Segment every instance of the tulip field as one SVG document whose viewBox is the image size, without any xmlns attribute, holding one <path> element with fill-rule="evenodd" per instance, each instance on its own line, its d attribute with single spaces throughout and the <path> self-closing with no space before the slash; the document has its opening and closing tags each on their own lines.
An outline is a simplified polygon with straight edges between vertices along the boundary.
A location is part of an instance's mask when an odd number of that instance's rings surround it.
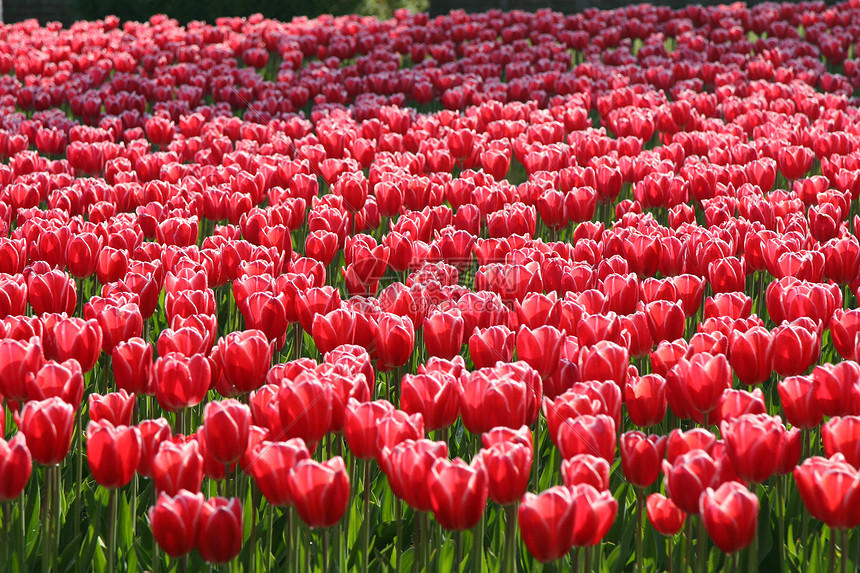
<svg viewBox="0 0 860 573">
<path fill-rule="evenodd" d="M 577 14 L 493 10 L 431 17 L 399 10 L 391 20 L 352 16 L 276 21 L 259 16 L 182 24 L 161 15 L 142 23 L 109 18 L 63 26 L 29 21 L 0 27 L 0 570 L 22 572 L 548 572 L 857 571 L 860 567 L 860 120 L 860 0 L 830 6 L 822 2 L 671 8 L 643 5 Z"/>
</svg>

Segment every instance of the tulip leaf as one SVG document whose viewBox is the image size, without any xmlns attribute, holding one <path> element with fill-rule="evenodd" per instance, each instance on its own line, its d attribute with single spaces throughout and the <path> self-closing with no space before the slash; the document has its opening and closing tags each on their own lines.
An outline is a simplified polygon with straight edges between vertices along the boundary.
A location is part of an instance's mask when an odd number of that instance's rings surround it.
<svg viewBox="0 0 860 573">
<path fill-rule="evenodd" d="M 633 557 L 632 544 L 635 532 L 636 523 L 636 519 L 627 519 L 624 524 L 619 543 L 613 549 L 606 560 L 605 567 L 611 573 L 619 573 L 624 570 L 627 564 L 628 558 Z M 617 537 L 612 538 L 617 540 Z"/>
</svg>

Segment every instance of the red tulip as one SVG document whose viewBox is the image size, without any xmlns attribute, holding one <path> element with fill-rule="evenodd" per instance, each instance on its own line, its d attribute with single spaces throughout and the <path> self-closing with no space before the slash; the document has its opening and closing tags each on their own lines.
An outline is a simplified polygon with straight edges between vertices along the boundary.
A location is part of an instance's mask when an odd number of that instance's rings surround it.
<svg viewBox="0 0 860 573">
<path fill-rule="evenodd" d="M 303 372 L 292 381 L 285 383 L 278 391 L 274 407 L 277 426 L 272 428 L 272 436 L 280 440 L 295 438 L 301 438 L 312 448 L 330 430 L 332 417 L 332 406 L 331 391 L 315 373 Z"/>
<path fill-rule="evenodd" d="M 152 394 L 154 389 L 152 385 L 153 355 L 152 345 L 139 338 L 132 338 L 127 341 L 117 344 L 113 351 L 111 365 L 113 369 L 115 383 L 119 389 L 136 394 Z"/>
<path fill-rule="evenodd" d="M 135 403 L 135 394 L 129 394 L 124 390 L 114 393 L 110 393 L 103 396 L 95 393 L 89 395 L 88 400 L 90 421 L 94 422 L 108 421 L 115 426 L 131 426 Z"/>
<path fill-rule="evenodd" d="M 432 507 L 429 489 L 427 487 L 430 471 L 436 461 L 447 456 L 447 444 L 443 442 L 435 442 L 425 439 L 419 440 L 406 440 L 396 445 L 393 449 L 382 452 L 380 460 L 380 467 L 386 475 L 393 493 L 404 501 L 416 511 L 430 511 Z"/>
<path fill-rule="evenodd" d="M 555 442 L 564 459 L 568 459 L 574 455 L 583 453 L 598 456 L 610 461 L 614 460 L 617 439 L 615 421 L 609 416 L 602 414 L 596 416 L 584 415 L 564 421 L 559 427 Z"/>
<path fill-rule="evenodd" d="M 101 328 L 96 320 L 85 320 L 75 317 L 71 317 L 57 322 L 53 329 L 55 354 L 59 361 L 65 361 L 72 358 L 78 361 L 84 374 L 91 371 L 98 359 L 101 353 L 102 337 Z"/>
<path fill-rule="evenodd" d="M 460 384 L 453 375 L 441 373 L 429 373 L 431 374 L 405 375 L 401 383 L 401 408 L 409 414 L 421 413 L 423 417 L 425 430 L 430 431 L 450 427 L 460 414 L 462 391 Z"/>
<path fill-rule="evenodd" d="M 222 564 L 230 561 L 238 555 L 242 547 L 244 532 L 242 506 L 238 498 L 227 499 L 218 497 L 207 500 L 200 509 L 196 546 L 200 555 L 205 561 L 215 564 Z"/>
<path fill-rule="evenodd" d="M 342 458 L 335 457 L 322 464 L 309 459 L 299 461 L 290 473 L 289 480 L 290 495 L 301 519 L 313 528 L 328 527 L 335 525 L 341 518 L 349 503 L 350 483 Z"/>
<path fill-rule="evenodd" d="M 778 452 L 782 434 L 786 431 L 779 418 L 771 417 L 765 414 L 745 414 L 728 422 L 723 422 L 721 428 L 727 451 L 733 467 L 737 473 L 742 479 L 755 483 L 761 483 L 770 477 L 775 471 L 779 458 L 773 452 Z"/>
<path fill-rule="evenodd" d="M 474 372 L 463 381 L 463 397 L 461 413 L 464 426 L 472 433 L 484 433 L 497 426 L 504 426 L 515 428 L 532 423 L 537 415 L 537 409 L 540 403 L 541 389 L 540 378 L 536 371 L 527 366 L 523 368 L 513 368 L 514 365 L 502 365 L 492 368 L 484 368 Z"/>
<path fill-rule="evenodd" d="M 67 274 L 59 270 L 55 270 L 42 274 L 33 274 L 28 281 L 28 301 L 35 315 L 41 315 L 47 313 L 60 313 L 64 312 L 69 315 L 73 314 L 77 301 L 77 295 L 74 280 L 69 278 Z"/>
<path fill-rule="evenodd" d="M 622 434 L 620 438 L 620 444 L 622 468 L 625 477 L 635 486 L 641 488 L 649 487 L 660 475 L 662 461 L 665 453 L 666 437 L 653 435 L 647 436 L 641 432 L 635 431 Z"/>
<path fill-rule="evenodd" d="M 717 477 L 717 464 L 705 450 L 692 450 L 680 456 L 673 461 L 663 460 L 662 465 L 666 489 L 670 499 L 682 510 L 688 514 L 698 515 L 699 511 L 699 496 L 708 488 L 713 486 Z"/>
<path fill-rule="evenodd" d="M 16 423 L 26 438 L 33 460 L 45 466 L 50 466 L 59 464 L 69 452 L 74 426 L 74 408 L 59 397 L 54 397 L 41 401 L 31 401 L 26 403 L 21 411 L 20 416 L 16 416 Z"/>
<path fill-rule="evenodd" d="M 610 486 L 610 467 L 608 462 L 603 458 L 588 454 L 578 454 L 562 461 L 561 467 L 562 479 L 565 486 L 571 488 L 580 484 L 589 484 L 599 491 L 607 491 Z"/>
<path fill-rule="evenodd" d="M 152 472 L 156 490 L 167 495 L 178 495 L 182 489 L 195 492 L 200 491 L 203 478 L 203 459 L 199 451 L 199 447 L 197 441 L 192 441 L 182 444 L 175 444 L 170 441 L 162 441 L 152 463 Z"/>
<path fill-rule="evenodd" d="M 576 518 L 572 491 L 568 487 L 556 486 L 542 492 L 538 495 L 526 492 L 518 509 L 518 517 L 521 536 L 530 554 L 541 562 L 549 562 L 561 558 L 571 550 L 573 541 L 571 534 Z"/>
<path fill-rule="evenodd" d="M 156 392 L 156 396 L 161 407 L 168 411 L 177 411 L 200 403 L 205 397 L 211 382 L 211 368 L 209 359 L 201 355 L 187 357 L 177 353 L 171 353 L 164 356 L 159 357 L 154 366 L 154 381 Z"/>
<path fill-rule="evenodd" d="M 599 491 L 589 484 L 579 484 L 571 488 L 575 520 L 571 529 L 572 545 L 578 547 L 586 547 L 598 544 L 605 537 L 612 525 L 617 514 L 618 503 L 609 491 Z"/>
<path fill-rule="evenodd" d="M 673 501 L 658 493 L 654 493 L 649 495 L 646 502 L 647 514 L 649 521 L 652 525 L 661 535 L 668 536 L 672 536 L 678 533 L 683 527 L 686 515 Z"/>
<path fill-rule="evenodd" d="M 108 420 L 89 422 L 87 429 L 87 459 L 89 467 L 94 479 L 99 485 L 111 489 L 122 487 L 130 482 L 138 466 L 141 455 L 141 434 L 137 427 L 120 426 L 116 427 Z"/>
<path fill-rule="evenodd" d="M 666 380 L 658 374 L 650 374 L 639 377 L 631 377 L 624 389 L 624 400 L 631 423 L 641 427 L 650 427 L 662 421 L 665 415 L 667 405 L 666 394 Z"/>
<path fill-rule="evenodd" d="M 257 389 L 262 386 L 271 363 L 273 347 L 264 333 L 258 330 L 249 330 L 241 332 L 234 332 L 219 340 L 218 345 L 221 371 L 229 383 L 239 392 L 243 394 Z"/>
<path fill-rule="evenodd" d="M 516 502 L 524 495 L 528 487 L 533 454 L 531 444 L 527 446 L 521 443 L 511 442 L 504 442 L 488 448 L 482 451 L 482 456 L 487 473 L 489 496 L 492 500 L 501 505 L 508 505 Z"/>
<path fill-rule="evenodd" d="M 29 399 L 25 383 L 28 376 L 34 374 L 40 369 L 44 362 L 42 347 L 38 338 L 32 338 L 28 341 L 21 341 L 8 338 L 0 341 L 0 394 L 8 399 L 23 401 Z"/>
<path fill-rule="evenodd" d="M 423 418 L 420 413 L 410 415 L 403 411 L 395 409 L 381 417 L 378 423 L 376 450 L 378 462 L 383 463 L 381 458 L 385 453 L 399 443 L 408 440 L 420 440 L 425 434 Z"/>
<path fill-rule="evenodd" d="M 816 427 L 821 423 L 823 416 L 816 399 L 815 383 L 810 377 L 800 376 L 790 376 L 780 381 L 777 386 L 783 413 L 785 414 L 786 419 L 791 425 L 805 430 L 809 430 Z"/>
<path fill-rule="evenodd" d="M 152 478 L 153 468 L 153 463 L 156 455 L 162 442 L 169 441 L 172 437 L 172 433 L 169 422 L 164 418 L 150 419 L 141 421 L 137 427 L 139 429 L 141 437 L 141 455 L 137 470 L 140 475 L 148 478 Z"/>
<path fill-rule="evenodd" d="M 390 402 L 382 400 L 360 403 L 354 399 L 350 399 L 345 410 L 344 433 L 350 452 L 357 458 L 367 460 L 375 458 L 377 454 L 377 438 L 379 421 L 388 414 L 394 411 L 394 407 Z"/>
<path fill-rule="evenodd" d="M 160 492 L 157 503 L 149 511 L 149 517 L 154 537 L 159 546 L 166 554 L 174 558 L 182 557 L 194 549 L 197 543 L 201 509 L 204 504 L 204 497 L 202 493 L 193 493 L 183 489 L 174 496 Z"/>
<path fill-rule="evenodd" d="M 782 376 L 790 376 L 802 374 L 817 360 L 820 353 L 820 334 L 799 323 L 784 323 L 774 329 L 772 342 L 773 354 L 773 371 Z"/>
<path fill-rule="evenodd" d="M 310 459 L 310 455 L 303 441 L 299 439 L 292 439 L 284 442 L 263 441 L 256 445 L 253 451 L 253 460 L 250 466 L 250 472 L 254 479 L 255 483 L 268 502 L 279 507 L 288 507 L 292 502 L 289 489 L 289 474 L 300 460 Z"/>
<path fill-rule="evenodd" d="M 84 388 L 84 381 L 79 365 L 73 358 L 62 364 L 52 361 L 48 361 L 34 374 L 28 374 L 26 383 L 28 399 L 33 400 L 43 400 L 47 398 L 57 396 L 77 409 L 81 404 Z"/>
<path fill-rule="evenodd" d="M 476 329 L 469 339 L 468 343 L 470 356 L 476 369 L 493 366 L 499 361 L 509 362 L 513 359 L 515 334 L 507 327 L 503 325 L 498 325 L 482 329 Z"/>
<path fill-rule="evenodd" d="M 842 454 L 847 462 L 856 468 L 860 468 L 860 417 L 854 416 L 845 416 L 843 417 L 833 417 L 822 426 L 821 436 L 825 453 L 829 458 L 838 453 Z"/>
<path fill-rule="evenodd" d="M 206 449 L 217 462 L 224 465 L 230 465 L 238 461 L 245 452 L 248 445 L 248 441 L 250 425 L 250 409 L 245 405 L 233 399 L 209 402 L 205 406 L 203 416 L 204 420 L 202 436 L 205 441 Z"/>
<path fill-rule="evenodd" d="M 409 360 L 412 354 L 414 345 L 414 327 L 409 317 L 400 317 L 390 313 L 383 313 L 378 320 L 379 334 L 379 339 L 377 343 L 377 351 L 381 363 L 388 369 L 405 365 Z"/>
<path fill-rule="evenodd" d="M 423 327 L 424 339 L 428 354 L 432 356 L 449 359 L 459 354 L 463 342 L 464 328 L 464 322 L 460 312 L 451 310 L 452 311 L 437 311 L 430 314 L 424 320 Z"/>
<path fill-rule="evenodd" d="M 32 458 L 23 434 L 19 433 L 9 441 L 0 438 L 0 502 L 7 502 L 18 498 L 23 492 L 29 480 L 32 470 Z"/>
<path fill-rule="evenodd" d="M 792 471 L 804 505 L 813 517 L 836 529 L 852 529 L 860 525 L 860 472 L 845 461 L 844 457 L 838 454 L 832 458 L 810 457 Z"/>
<path fill-rule="evenodd" d="M 760 384 L 768 379 L 772 372 L 773 338 L 770 332 L 762 327 L 755 327 L 745 332 L 734 332 L 730 339 L 729 357 L 731 366 L 741 383 L 748 385 Z"/>
<path fill-rule="evenodd" d="M 140 337 L 143 331 L 143 319 L 140 309 L 137 304 L 129 303 L 128 304 L 107 306 L 95 316 L 102 330 L 102 349 L 110 355 L 118 345 L 133 338 Z"/>
<path fill-rule="evenodd" d="M 542 378 L 549 378 L 558 368 L 561 345 L 563 338 L 562 332 L 551 326 L 545 325 L 532 330 L 524 326 L 517 333 L 516 342 L 517 354 L 519 358 L 538 371 Z"/>
</svg>

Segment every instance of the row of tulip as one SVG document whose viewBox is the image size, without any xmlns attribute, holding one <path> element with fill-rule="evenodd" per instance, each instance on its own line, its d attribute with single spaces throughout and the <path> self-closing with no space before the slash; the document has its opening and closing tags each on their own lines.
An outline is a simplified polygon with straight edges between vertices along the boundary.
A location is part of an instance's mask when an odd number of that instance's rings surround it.
<svg viewBox="0 0 860 573">
<path fill-rule="evenodd" d="M 395 15 L 389 22 L 354 16 L 278 22 L 256 16 L 182 25 L 162 15 L 140 24 L 111 17 L 66 28 L 29 22 L 0 27 L 0 517 L 3 562 L 18 570 L 198 570 L 205 562 L 230 570 L 530 570 L 544 562 L 575 570 L 736 569 L 855 567 L 860 483 L 860 264 L 858 62 L 855 58 L 860 2 L 815 3 L 671 9 L 644 5 L 565 16 L 549 11 Z"/>
</svg>

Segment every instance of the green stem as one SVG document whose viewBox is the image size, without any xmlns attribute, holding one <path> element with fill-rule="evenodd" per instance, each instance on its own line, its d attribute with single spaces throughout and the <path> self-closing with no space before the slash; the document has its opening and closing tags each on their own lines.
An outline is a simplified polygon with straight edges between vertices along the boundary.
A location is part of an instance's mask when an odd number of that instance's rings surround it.
<svg viewBox="0 0 860 573">
<path fill-rule="evenodd" d="M 420 515 L 423 512 L 415 512 L 414 521 L 415 536 L 414 540 L 415 554 L 413 562 L 412 572 L 420 573 L 421 569 L 421 564 L 423 560 L 424 542 L 422 531 L 422 525 Z"/>
<path fill-rule="evenodd" d="M 835 572 L 836 552 L 836 544 L 837 530 L 831 527 L 830 530 L 829 549 L 828 572 L 833 573 Z"/>
<path fill-rule="evenodd" d="M 454 532 L 454 541 L 455 545 L 454 554 L 454 560 L 453 562 L 456 572 L 459 572 L 460 570 L 462 550 L 462 532 L 458 530 Z"/>
<path fill-rule="evenodd" d="M 84 447 L 82 441 L 82 408 L 77 408 L 76 413 L 75 442 L 75 497 L 73 514 L 72 518 L 74 523 L 74 537 L 77 538 L 80 529 L 81 513 L 81 484 L 83 477 L 83 453 Z"/>
<path fill-rule="evenodd" d="M 758 551 L 759 547 L 758 540 L 758 531 L 756 531 L 753 536 L 752 544 L 750 546 L 748 550 L 748 561 L 747 572 L 752 573 L 758 571 Z M 750 483 L 750 490 L 755 493 L 758 498 L 760 484 Z"/>
<path fill-rule="evenodd" d="M 321 554 L 322 564 L 321 570 L 323 573 L 327 573 L 330 571 L 329 556 L 330 532 L 330 528 L 326 528 L 321 532 L 322 540 L 322 556 Z"/>
<path fill-rule="evenodd" d="M 273 531 L 274 511 L 274 507 L 272 504 L 268 504 L 267 521 L 267 571 L 273 571 Z"/>
<path fill-rule="evenodd" d="M 51 507 L 50 503 L 51 489 L 51 467 L 44 467 L 44 488 L 42 492 L 42 508 L 40 513 L 40 517 L 42 538 L 42 569 L 43 573 L 50 571 L 50 539 L 51 535 L 50 530 L 51 523 L 50 521 Z"/>
<path fill-rule="evenodd" d="M 401 556 L 403 532 L 403 515 L 402 501 L 392 494 L 393 499 L 394 497 L 396 530 L 395 549 L 395 572 L 400 573 L 401 571 Z"/>
<path fill-rule="evenodd" d="M 779 476 L 777 479 L 777 493 L 779 517 L 778 528 L 778 541 L 780 549 L 780 566 L 782 570 L 786 570 L 788 566 L 787 549 L 785 538 L 785 521 L 786 511 L 785 498 L 786 476 Z"/>
<path fill-rule="evenodd" d="M 697 536 L 698 538 L 696 543 L 697 547 L 697 570 L 699 573 L 703 573 L 704 569 L 704 564 L 707 559 L 707 535 L 705 531 L 704 521 L 700 515 L 697 521 L 698 521 Z"/>
<path fill-rule="evenodd" d="M 430 520 L 428 512 L 421 512 L 419 516 L 421 520 L 423 532 L 422 539 L 424 546 L 422 553 L 423 557 L 422 570 L 429 573 L 430 569 Z"/>
<path fill-rule="evenodd" d="M 644 506 L 643 499 L 643 492 L 641 488 L 636 488 L 636 501 L 637 505 L 636 514 L 636 569 L 637 573 L 642 573 L 643 547 L 643 530 L 644 526 L 643 519 L 643 510 Z"/>
<path fill-rule="evenodd" d="M 114 488 L 110 490 L 109 505 L 108 540 L 107 572 L 111 573 L 115 572 L 116 560 L 116 556 L 117 500 L 118 490 Z"/>
<path fill-rule="evenodd" d="M 362 524 L 362 542 L 363 552 L 362 550 L 363 560 L 362 569 L 363 573 L 367 573 L 370 559 L 369 554 L 369 540 L 370 498 L 370 494 L 371 490 L 370 486 L 371 460 L 364 460 L 364 478 L 363 482 L 364 492 L 364 508 Z"/>
<path fill-rule="evenodd" d="M 504 545 L 503 564 L 502 571 L 505 573 L 512 573 L 516 570 L 517 531 L 517 503 L 504 505 L 505 519 L 505 532 Z"/>
<path fill-rule="evenodd" d="M 842 544 L 840 561 L 841 563 L 841 573 L 847 573 L 847 564 L 848 560 L 847 555 L 848 551 L 850 530 L 848 529 L 842 529 Z"/>
<path fill-rule="evenodd" d="M 540 415 L 535 423 L 534 438 L 534 472 L 532 476 L 532 491 L 537 492 L 539 491 L 539 483 L 541 464 L 540 462 L 541 458 L 541 421 Z"/>
<path fill-rule="evenodd" d="M 684 555 L 684 562 L 689 562 L 692 566 L 692 557 L 693 529 L 692 518 L 688 516 L 686 520 L 686 526 L 685 524 L 686 534 L 686 543 Z"/>
</svg>

